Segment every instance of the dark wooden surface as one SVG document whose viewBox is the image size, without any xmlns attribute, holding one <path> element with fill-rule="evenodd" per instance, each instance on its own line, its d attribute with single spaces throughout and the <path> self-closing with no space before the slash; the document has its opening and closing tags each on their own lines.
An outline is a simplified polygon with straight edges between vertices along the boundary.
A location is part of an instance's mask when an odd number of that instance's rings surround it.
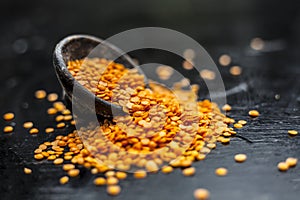
<svg viewBox="0 0 300 200">
<path fill-rule="evenodd" d="M 143 4 L 139 1 L 131 1 L 109 2 L 93 1 L 89 3 L 69 1 L 1 1 L 0 58 L 1 63 L 0 84 L 0 108 L 1 114 L 11 110 L 16 114 L 14 134 L 0 133 L 0 200 L 21 199 L 137 199 L 141 200 L 152 199 L 193 199 L 192 194 L 195 188 L 202 187 L 209 189 L 213 200 L 283 200 L 298 200 L 300 195 L 300 167 L 296 166 L 285 173 L 280 173 L 275 165 L 290 156 L 300 158 L 300 141 L 298 136 L 290 138 L 286 130 L 293 129 L 300 131 L 300 114 L 299 110 L 300 100 L 300 63 L 299 59 L 300 29 L 299 1 L 288 0 L 283 2 L 255 0 L 246 2 L 237 0 L 223 1 L 151 1 Z M 72 179 L 67 185 L 59 186 L 58 179 L 64 174 L 60 167 L 46 161 L 38 162 L 33 159 L 33 150 L 42 142 L 53 138 L 58 134 L 65 134 L 67 130 L 57 131 L 53 134 L 40 133 L 36 136 L 31 136 L 22 127 L 23 121 L 32 120 L 41 131 L 47 126 L 52 124 L 53 119 L 45 114 L 45 109 L 51 105 L 45 101 L 39 101 L 33 98 L 33 94 L 36 89 L 43 88 L 50 92 L 61 92 L 52 65 L 52 53 L 55 43 L 64 36 L 73 33 L 88 33 L 104 38 L 124 30 L 142 26 L 162 26 L 180 31 L 194 38 L 207 49 L 215 61 L 221 53 L 228 53 L 233 56 L 233 63 L 242 66 L 243 74 L 239 77 L 232 77 L 228 72 L 228 68 L 220 67 L 226 87 L 230 89 L 244 82 L 249 90 L 228 96 L 228 102 L 234 107 L 230 115 L 236 119 L 246 119 L 249 123 L 237 133 L 252 140 L 252 144 L 238 138 L 233 138 L 229 146 L 219 145 L 203 161 L 195 163 L 198 172 L 192 177 L 183 177 L 178 169 L 170 175 L 154 174 L 143 180 L 136 180 L 131 177 L 121 182 L 122 194 L 114 198 L 107 196 L 104 187 L 96 187 L 92 184 L 94 176 L 83 168 L 80 177 Z M 144 62 L 151 62 L 155 59 L 167 64 L 180 65 L 148 50 L 131 54 Z M 256 53 L 249 48 L 249 40 L 258 36 L 266 39 L 270 48 L 268 52 Z M 234 163 L 233 156 L 237 153 L 246 153 L 249 159 L 243 164 Z M 215 177 L 214 170 L 218 167 L 226 167 L 230 171 L 226 177 Z M 253 120 L 247 116 L 247 111 L 254 108 L 261 112 L 261 116 Z M 24 165 L 33 169 L 32 175 L 24 175 L 23 170 Z M 274 94 L 280 94 L 281 98 L 275 101 Z M 0 120 L 1 129 L 8 123 Z M 192 76 L 192 82 L 199 81 Z"/>
</svg>

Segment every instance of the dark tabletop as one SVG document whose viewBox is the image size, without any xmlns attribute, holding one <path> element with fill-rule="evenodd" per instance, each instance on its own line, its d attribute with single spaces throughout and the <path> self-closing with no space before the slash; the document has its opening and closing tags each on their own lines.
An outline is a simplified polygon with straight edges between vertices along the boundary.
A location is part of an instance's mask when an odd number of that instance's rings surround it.
<svg viewBox="0 0 300 200">
<path fill-rule="evenodd" d="M 213 200 L 275 200 L 280 199 L 295 200 L 300 198 L 300 165 L 283 174 L 277 170 L 277 163 L 289 157 L 300 158 L 300 141 L 298 136 L 290 138 L 286 130 L 294 129 L 300 131 L 300 114 L 299 110 L 300 100 L 300 62 L 299 58 L 300 48 L 300 2 L 295 0 L 277 1 L 255 0 L 247 1 L 233 0 L 221 1 L 217 0 L 159 1 L 111 1 L 107 2 L 101 1 L 15 1 L 1 0 L 0 5 L 1 9 L 0 54 L 1 67 L 0 80 L 0 107 L 1 115 L 8 111 L 13 111 L 16 115 L 14 133 L 8 134 L 0 133 L 0 200 L 25 199 L 142 199 L 193 199 L 193 191 L 200 187 L 209 189 Z M 179 169 L 169 175 L 159 174 L 152 174 L 144 180 L 136 180 L 131 177 L 121 182 L 122 192 L 119 196 L 112 198 L 107 195 L 104 187 L 97 187 L 92 184 L 95 176 L 83 168 L 80 177 L 72 179 L 67 185 L 61 186 L 58 180 L 64 173 L 60 167 L 46 161 L 38 162 L 33 159 L 33 151 L 40 143 L 54 138 L 58 134 L 66 134 L 66 129 L 52 134 L 40 133 L 36 136 L 32 136 L 22 128 L 22 123 L 27 120 L 33 120 L 42 131 L 46 126 L 53 125 L 53 119 L 45 114 L 45 109 L 51 105 L 45 101 L 37 101 L 33 96 L 35 90 L 41 88 L 61 94 L 61 89 L 56 78 L 52 64 L 52 54 L 55 44 L 66 35 L 77 33 L 86 33 L 105 38 L 125 30 L 144 26 L 153 26 L 170 28 L 186 34 L 198 41 L 209 53 L 216 63 L 220 54 L 227 53 L 233 57 L 233 64 L 240 65 L 243 69 L 242 76 L 234 77 L 229 74 L 228 67 L 219 67 L 227 90 L 242 84 L 247 85 L 247 90 L 227 96 L 227 100 L 234 108 L 228 115 L 236 119 L 244 119 L 249 122 L 243 129 L 237 130 L 239 134 L 249 139 L 254 143 L 249 143 L 237 137 L 232 138 L 230 145 L 218 145 L 204 160 L 193 164 L 198 169 L 194 177 L 183 177 Z M 181 65 L 158 52 L 147 50 L 130 53 L 144 63 L 155 61 L 175 66 Z M 266 40 L 267 49 L 262 52 L 253 51 L 248 45 L 253 37 L 260 37 Z M 243 164 L 234 163 L 233 156 L 237 153 L 246 153 L 249 159 Z M 217 167 L 225 167 L 230 171 L 226 177 L 218 177 L 213 173 Z M 262 114 L 256 119 L 250 119 L 247 115 L 248 109 L 258 109 Z M 22 169 L 26 166 L 33 170 L 32 175 L 25 175 Z M 0 120 L 1 131 L 7 122 Z M 191 75 L 191 81 L 197 83 L 198 79 Z M 280 97 L 279 101 L 274 98 L 277 93 Z"/>
</svg>

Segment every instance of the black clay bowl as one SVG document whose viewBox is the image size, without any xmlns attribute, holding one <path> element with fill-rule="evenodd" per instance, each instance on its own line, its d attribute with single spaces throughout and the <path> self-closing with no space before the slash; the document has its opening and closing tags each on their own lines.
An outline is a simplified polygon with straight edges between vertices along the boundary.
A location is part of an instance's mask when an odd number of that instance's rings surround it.
<svg viewBox="0 0 300 200">
<path fill-rule="evenodd" d="M 58 78 L 61 85 L 64 91 L 65 97 L 68 101 L 73 103 L 80 104 L 77 106 L 83 109 L 88 109 L 93 112 L 94 110 L 98 116 L 99 115 L 106 117 L 111 117 L 114 115 L 123 115 L 124 113 L 121 107 L 117 105 L 97 97 L 78 82 L 75 79 L 67 69 L 67 65 L 68 61 L 72 61 L 78 59 L 83 59 L 87 57 L 97 57 L 110 59 L 111 58 L 118 58 L 114 61 L 122 64 L 128 68 L 137 68 L 142 75 L 143 73 L 138 66 L 136 66 L 129 56 L 113 45 L 105 41 L 95 37 L 87 35 L 73 35 L 65 38 L 58 43 L 55 48 L 53 58 L 54 67 Z M 94 104 L 86 104 L 83 102 L 91 102 L 93 99 Z M 76 96 L 73 92 L 76 86 Z"/>
</svg>

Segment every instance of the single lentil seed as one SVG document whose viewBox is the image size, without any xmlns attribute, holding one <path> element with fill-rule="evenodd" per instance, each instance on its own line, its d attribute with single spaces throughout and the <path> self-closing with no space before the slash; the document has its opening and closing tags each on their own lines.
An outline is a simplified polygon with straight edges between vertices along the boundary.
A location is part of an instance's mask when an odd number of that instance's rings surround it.
<svg viewBox="0 0 300 200">
<path fill-rule="evenodd" d="M 258 111 L 256 110 L 250 110 L 248 114 L 250 115 L 248 116 L 254 117 L 258 117 L 260 115 Z"/>
<path fill-rule="evenodd" d="M 295 130 L 288 130 L 289 135 L 294 136 L 298 134 L 299 133 Z"/>
<path fill-rule="evenodd" d="M 207 69 L 204 69 L 200 71 L 200 77 L 204 79 L 210 80 L 214 80 L 215 78 L 215 72 Z"/>
<path fill-rule="evenodd" d="M 68 171 L 72 169 L 75 169 L 75 165 L 71 164 L 64 164 L 63 166 L 63 170 L 66 171 Z"/>
<path fill-rule="evenodd" d="M 110 195 L 114 196 L 118 195 L 121 191 L 121 187 L 117 185 L 109 185 L 107 188 L 107 193 Z"/>
<path fill-rule="evenodd" d="M 290 166 L 288 167 L 295 167 L 297 164 L 298 159 L 296 158 L 295 158 L 290 157 L 286 159 L 286 163 Z"/>
<path fill-rule="evenodd" d="M 219 61 L 220 65 L 224 66 L 228 66 L 231 62 L 231 57 L 229 55 L 225 54 L 224 54 L 219 57 Z"/>
<path fill-rule="evenodd" d="M 229 171 L 225 168 L 217 168 L 215 172 L 216 175 L 221 176 L 226 176 L 228 172 Z"/>
<path fill-rule="evenodd" d="M 39 148 L 35 150 L 34 153 L 37 154 L 42 153 L 42 149 L 39 149 Z"/>
<path fill-rule="evenodd" d="M 115 171 L 107 171 L 105 174 L 106 177 L 111 177 L 115 176 Z"/>
<path fill-rule="evenodd" d="M 250 43 L 250 47 L 253 49 L 258 51 L 263 49 L 265 45 L 265 43 L 263 39 L 259 38 L 253 38 Z"/>
<path fill-rule="evenodd" d="M 55 93 L 50 93 L 49 95 L 48 93 L 47 99 L 49 102 L 53 102 L 57 100 L 58 99 L 58 95 Z"/>
<path fill-rule="evenodd" d="M 9 121 L 13 120 L 15 116 L 14 113 L 6 113 L 3 115 L 3 119 L 7 121 Z"/>
<path fill-rule="evenodd" d="M 232 107 L 228 104 L 225 104 L 222 108 L 223 111 L 231 111 Z"/>
<path fill-rule="evenodd" d="M 173 167 L 169 166 L 166 166 L 162 167 L 161 171 L 166 174 L 171 173 L 173 171 Z"/>
<path fill-rule="evenodd" d="M 279 162 L 277 166 L 280 171 L 287 171 L 289 169 L 289 165 L 285 162 L 280 162 L 280 164 Z"/>
<path fill-rule="evenodd" d="M 45 157 L 41 154 L 35 154 L 34 157 L 36 160 L 40 160 L 44 158 Z"/>
<path fill-rule="evenodd" d="M 63 120 L 64 120 L 64 116 L 62 115 L 57 115 L 59 116 L 56 116 L 55 120 L 57 121 L 55 122 L 59 122 Z"/>
<path fill-rule="evenodd" d="M 68 171 L 68 175 L 71 177 L 75 177 L 79 175 L 80 171 L 79 169 L 72 169 Z"/>
<path fill-rule="evenodd" d="M 116 171 L 116 177 L 120 180 L 126 179 L 127 175 L 125 172 L 118 171 L 117 173 Z"/>
<path fill-rule="evenodd" d="M 214 143 L 210 143 L 206 145 L 207 147 L 211 149 L 215 149 L 216 148 L 216 144 Z"/>
<path fill-rule="evenodd" d="M 73 120 L 71 119 L 73 118 L 72 115 L 66 115 L 65 117 L 64 115 L 64 120 L 67 121 Z"/>
<path fill-rule="evenodd" d="M 67 155 L 63 157 L 65 158 L 63 159 L 67 160 L 71 160 L 73 158 L 72 155 Z"/>
<path fill-rule="evenodd" d="M 221 141 L 221 143 L 226 144 L 230 143 L 230 138 L 222 138 Z"/>
<path fill-rule="evenodd" d="M 63 163 L 64 159 L 62 158 L 58 158 L 53 161 L 53 162 L 55 165 L 59 165 Z"/>
<path fill-rule="evenodd" d="M 241 67 L 237 66 L 232 66 L 230 69 L 230 74 L 234 75 L 232 76 L 237 76 L 241 74 L 242 72 L 242 71 Z"/>
<path fill-rule="evenodd" d="M 93 168 L 92 170 L 91 168 L 91 173 L 94 174 L 98 174 L 98 169 L 97 168 Z"/>
<path fill-rule="evenodd" d="M 36 128 L 31 128 L 29 132 L 31 134 L 36 134 L 40 131 Z"/>
<path fill-rule="evenodd" d="M 46 133 L 50 133 L 54 132 L 54 128 L 50 127 L 46 128 L 45 131 Z"/>
<path fill-rule="evenodd" d="M 143 170 L 136 170 L 134 173 L 134 177 L 137 179 L 141 179 L 146 177 L 147 176 L 147 172 Z"/>
<path fill-rule="evenodd" d="M 59 181 L 61 185 L 62 185 L 66 184 L 69 180 L 69 177 L 68 176 L 64 176 L 62 177 L 61 177 Z"/>
<path fill-rule="evenodd" d="M 44 99 L 45 98 L 47 94 L 46 95 L 46 91 L 42 90 L 37 90 L 35 93 L 35 97 L 38 99 Z"/>
<path fill-rule="evenodd" d="M 116 177 L 108 177 L 106 181 L 107 185 L 114 185 L 118 184 L 119 181 L 118 180 Z"/>
<path fill-rule="evenodd" d="M 241 163 L 245 161 L 246 161 L 247 157 L 245 154 L 236 154 L 234 157 L 235 161 Z"/>
<path fill-rule="evenodd" d="M 24 167 L 26 168 L 24 168 L 24 173 L 27 174 L 31 174 L 32 172 L 33 171 L 29 168 Z"/>
<path fill-rule="evenodd" d="M 96 177 L 98 178 L 94 179 L 94 184 L 98 186 L 101 186 L 106 184 L 106 179 L 102 177 Z"/>
<path fill-rule="evenodd" d="M 235 123 L 234 126 L 236 128 L 242 128 L 243 126 L 243 125 L 239 123 Z"/>
<path fill-rule="evenodd" d="M 185 176 L 193 176 L 195 174 L 196 170 L 194 167 L 188 167 L 190 168 L 186 168 L 182 170 L 182 174 Z"/>
<path fill-rule="evenodd" d="M 57 110 L 54 108 L 49 108 L 47 111 L 47 112 L 49 115 L 53 115 L 57 113 Z"/>
<path fill-rule="evenodd" d="M 14 128 L 11 126 L 5 126 L 3 130 L 5 134 L 6 133 L 10 133 L 13 132 Z"/>
<path fill-rule="evenodd" d="M 27 129 L 29 129 L 33 127 L 33 122 L 24 122 L 23 127 Z"/>
<path fill-rule="evenodd" d="M 47 157 L 48 158 L 46 159 L 51 161 L 56 159 L 57 158 L 56 155 L 49 155 L 51 156 Z"/>
<path fill-rule="evenodd" d="M 239 120 L 238 123 L 242 125 L 246 125 L 247 123 L 247 121 L 243 120 Z"/>
<path fill-rule="evenodd" d="M 63 122 L 57 124 L 57 128 L 61 128 L 65 127 L 65 123 Z"/>
<path fill-rule="evenodd" d="M 194 192 L 194 198 L 197 200 L 205 200 L 209 199 L 210 195 L 210 193 L 207 189 L 199 188 L 200 189 L 196 189 Z"/>
</svg>

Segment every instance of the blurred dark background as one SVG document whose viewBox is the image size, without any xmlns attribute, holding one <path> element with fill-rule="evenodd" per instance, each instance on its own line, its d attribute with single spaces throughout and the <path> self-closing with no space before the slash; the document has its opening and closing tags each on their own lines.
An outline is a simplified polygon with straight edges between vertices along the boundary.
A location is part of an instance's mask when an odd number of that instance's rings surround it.
<svg viewBox="0 0 300 200">
<path fill-rule="evenodd" d="M 237 138 L 233 139 L 231 145 L 219 147 L 210 154 L 206 160 L 195 165 L 201 172 L 190 179 L 183 178 L 178 170 L 169 176 L 154 175 L 142 181 L 126 180 L 122 186 L 124 191 L 117 199 L 192 199 L 192 191 L 198 187 L 207 187 L 212 193 L 212 199 L 248 199 L 263 200 L 286 199 L 299 199 L 300 184 L 299 169 L 293 169 L 285 174 L 279 174 L 276 168 L 277 163 L 289 156 L 299 156 L 299 139 L 289 140 L 285 130 L 294 129 L 299 131 L 300 73 L 300 1 L 294 0 L 279 1 L 275 0 L 163 0 L 141 1 L 134 0 L 112 1 L 91 0 L 87 1 L 63 0 L 58 1 L 34 0 L 19 1 L 9 0 L 0 0 L 0 60 L 1 64 L 0 83 L 0 105 L 1 115 L 9 110 L 16 113 L 16 132 L 10 135 L 0 134 L 0 199 L 54 199 L 110 199 L 105 193 L 105 188 L 94 188 L 90 174 L 86 172 L 78 179 L 63 187 L 59 186 L 58 179 L 63 173 L 60 167 L 34 161 L 32 152 L 37 145 L 50 137 L 42 133 L 33 139 L 20 125 L 26 120 L 37 120 L 39 127 L 47 126 L 49 120 L 44 113 L 43 108 L 33 104 L 33 94 L 36 89 L 43 88 L 49 91 L 61 92 L 52 65 L 52 53 L 57 42 L 64 37 L 71 34 L 82 33 L 94 35 L 104 39 L 125 30 L 147 26 L 163 27 L 180 31 L 198 41 L 209 53 L 217 64 L 220 55 L 226 53 L 232 57 L 233 63 L 241 66 L 243 70 L 242 76 L 234 77 L 229 74 L 228 68 L 219 66 L 227 89 L 243 83 L 248 84 L 248 90 L 235 95 L 228 96 L 228 102 L 235 106 L 229 116 L 249 120 L 249 125 L 240 131 L 240 134 L 251 139 L 254 143 L 250 144 Z M 233 163 L 232 156 L 241 149 L 249 155 L 250 159 L 242 166 Z M 264 39 L 267 48 L 263 51 L 255 51 L 249 47 L 251 41 L 255 36 Z M 152 51 L 133 52 L 133 56 L 144 62 L 150 61 L 158 56 Z M 214 175 L 214 168 L 222 166 L 230 168 L 229 176 L 220 179 Z M 252 121 L 247 118 L 247 111 L 251 108 L 259 109 L 262 114 L 257 120 Z M 34 171 L 33 176 L 23 176 L 23 166 L 30 166 Z M 160 58 L 168 64 L 177 66 L 178 63 Z M 280 100 L 273 99 L 276 94 L 280 95 Z M 1 120 L 1 128 L 6 123 Z M 192 81 L 198 81 L 192 77 Z"/>
<path fill-rule="evenodd" d="M 0 57 L 2 73 L 0 73 L 0 85 L 8 85 L 8 90 L 24 81 L 32 79 L 36 71 L 43 70 L 43 74 L 54 75 L 52 68 L 52 53 L 55 45 L 59 40 L 68 35 L 78 33 L 85 33 L 105 38 L 129 29 L 146 26 L 153 26 L 169 28 L 179 31 L 197 40 L 211 55 L 216 63 L 220 54 L 227 53 L 233 57 L 233 64 L 245 65 L 251 69 L 259 69 L 261 74 L 265 72 L 271 79 L 283 77 L 279 70 L 288 66 L 287 74 L 293 72 L 299 63 L 300 23 L 299 1 L 295 0 L 278 1 L 258 0 L 245 1 L 233 0 L 219 1 L 215 0 L 159 1 L 153 1 L 143 2 L 131 0 L 123 1 L 86 1 L 47 1 L 43 0 L 37 1 L 15 1 L 1 0 L 0 5 L 2 9 L 0 16 L 1 33 L 0 42 Z M 259 37 L 268 41 L 270 49 L 263 54 L 249 54 L 249 44 L 253 37 Z M 1 93 L 0 99 L 3 103 L 5 93 Z M 146 62 L 147 55 L 141 54 Z M 274 71 L 274 64 L 279 66 Z"/>
</svg>

